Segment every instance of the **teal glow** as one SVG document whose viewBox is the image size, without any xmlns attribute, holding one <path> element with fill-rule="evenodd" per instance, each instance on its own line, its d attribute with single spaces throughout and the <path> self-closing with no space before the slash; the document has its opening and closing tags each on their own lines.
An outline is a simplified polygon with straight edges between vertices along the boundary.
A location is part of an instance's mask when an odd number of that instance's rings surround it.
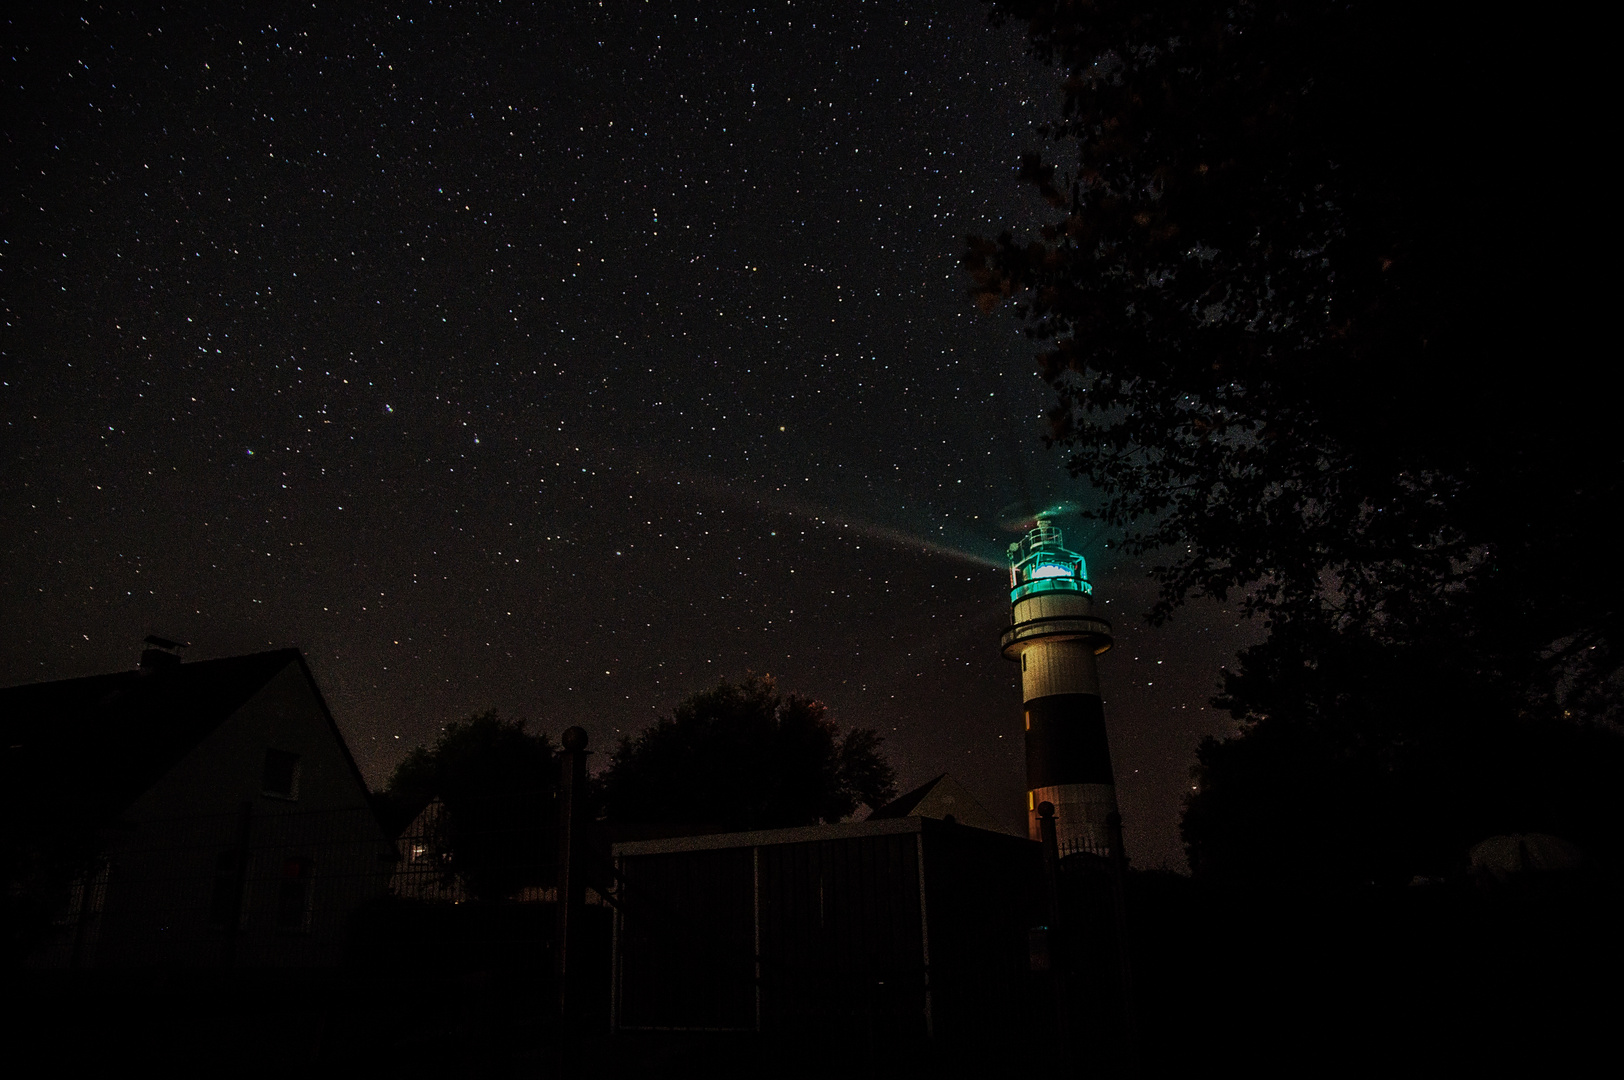
<svg viewBox="0 0 1624 1080">
<path fill-rule="evenodd" d="M 1088 595 L 1092 590 L 1087 578 L 1086 563 L 1082 556 L 1064 548 L 1061 531 L 1048 519 L 1040 516 L 1034 528 L 1020 541 L 1009 546 L 1008 552 L 1012 603 L 1035 594 L 1047 592 L 1078 592 Z"/>
</svg>

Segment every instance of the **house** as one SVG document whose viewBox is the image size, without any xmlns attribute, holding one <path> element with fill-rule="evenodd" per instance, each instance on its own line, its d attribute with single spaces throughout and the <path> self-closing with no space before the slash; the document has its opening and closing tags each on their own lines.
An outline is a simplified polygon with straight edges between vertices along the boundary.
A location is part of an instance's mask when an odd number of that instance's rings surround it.
<svg viewBox="0 0 1624 1080">
<path fill-rule="evenodd" d="M 347 922 L 358 907 L 385 891 L 397 852 L 371 808 L 365 784 L 301 652 L 290 649 L 183 664 L 169 643 L 151 638 L 138 670 L 0 689 L 0 742 L 8 817 L 12 823 L 8 873 L 23 962 L 32 967 L 255 968 L 329 966 L 341 961 Z"/>
</svg>

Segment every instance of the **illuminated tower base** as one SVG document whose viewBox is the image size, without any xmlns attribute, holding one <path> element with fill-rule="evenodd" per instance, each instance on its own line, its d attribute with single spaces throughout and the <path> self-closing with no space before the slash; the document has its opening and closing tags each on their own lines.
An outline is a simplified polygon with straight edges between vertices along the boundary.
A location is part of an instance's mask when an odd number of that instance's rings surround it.
<svg viewBox="0 0 1624 1080">
<path fill-rule="evenodd" d="M 1005 658 L 1021 663 L 1028 784 L 1027 808 L 1030 837 L 1039 838 L 1038 804 L 1047 801 L 1054 805 L 1060 852 L 1109 852 L 1108 816 L 1118 811 L 1095 658 L 1112 646 L 1110 624 L 1092 613 L 1091 589 L 1082 557 L 1063 548 L 1060 530 L 1042 517 L 1022 541 L 1010 546 L 1012 622 L 1000 641 Z"/>
</svg>

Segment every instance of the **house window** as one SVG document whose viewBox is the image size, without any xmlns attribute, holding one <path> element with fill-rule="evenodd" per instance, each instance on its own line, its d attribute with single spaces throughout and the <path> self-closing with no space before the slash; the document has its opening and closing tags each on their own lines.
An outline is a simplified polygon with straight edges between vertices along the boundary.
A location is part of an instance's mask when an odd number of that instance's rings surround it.
<svg viewBox="0 0 1624 1080">
<path fill-rule="evenodd" d="M 277 925 L 280 930 L 292 932 L 305 932 L 309 930 L 312 912 L 314 864 L 310 858 L 289 858 L 284 863 L 279 895 Z"/>
<path fill-rule="evenodd" d="M 97 856 L 90 865 L 75 875 L 68 889 L 65 905 L 60 907 L 52 923 L 59 928 L 70 928 L 78 925 L 80 920 L 99 915 L 103 908 L 110 866 L 109 860 L 104 856 Z"/>
<path fill-rule="evenodd" d="M 276 749 L 266 749 L 262 777 L 262 792 L 265 796 L 293 800 L 298 798 L 300 754 Z"/>
</svg>

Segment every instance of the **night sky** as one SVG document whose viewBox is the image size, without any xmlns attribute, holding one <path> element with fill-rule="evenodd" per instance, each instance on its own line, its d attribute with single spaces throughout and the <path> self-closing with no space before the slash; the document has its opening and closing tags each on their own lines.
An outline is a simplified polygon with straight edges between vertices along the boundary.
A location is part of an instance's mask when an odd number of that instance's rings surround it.
<svg viewBox="0 0 1624 1080">
<path fill-rule="evenodd" d="M 1018 829 L 1025 809 L 1018 673 L 996 650 L 1009 611 L 1002 558 L 1011 522 L 1035 505 L 1090 499 L 1041 441 L 1048 393 L 1009 314 L 976 315 L 957 262 L 967 233 L 1023 227 L 1043 214 L 1012 169 L 1050 107 L 1053 75 L 1024 57 L 1019 28 L 988 29 L 980 3 L 707 4 L 399 5 L 380 15 L 322 3 L 275 19 L 249 7 L 205 14 L 84 7 L 5 25 L 3 261 L 3 502 L 0 506 L 0 685 L 130 668 L 147 632 L 191 641 L 190 659 L 294 645 L 303 648 L 369 781 L 381 786 L 397 759 L 448 721 L 492 706 L 552 733 L 579 722 L 601 751 L 716 680 L 763 672 L 828 703 L 839 723 L 879 728 L 905 789 L 948 769 Z M 1130 853 L 1140 865 L 1182 865 L 1176 820 L 1197 741 L 1231 722 L 1206 706 L 1221 664 L 1256 631 L 1210 603 L 1153 632 L 1139 618 L 1154 596 L 1143 569 L 1075 515 L 1062 519 L 1116 625 L 1119 646 L 1101 660 L 1107 714 Z"/>
</svg>

